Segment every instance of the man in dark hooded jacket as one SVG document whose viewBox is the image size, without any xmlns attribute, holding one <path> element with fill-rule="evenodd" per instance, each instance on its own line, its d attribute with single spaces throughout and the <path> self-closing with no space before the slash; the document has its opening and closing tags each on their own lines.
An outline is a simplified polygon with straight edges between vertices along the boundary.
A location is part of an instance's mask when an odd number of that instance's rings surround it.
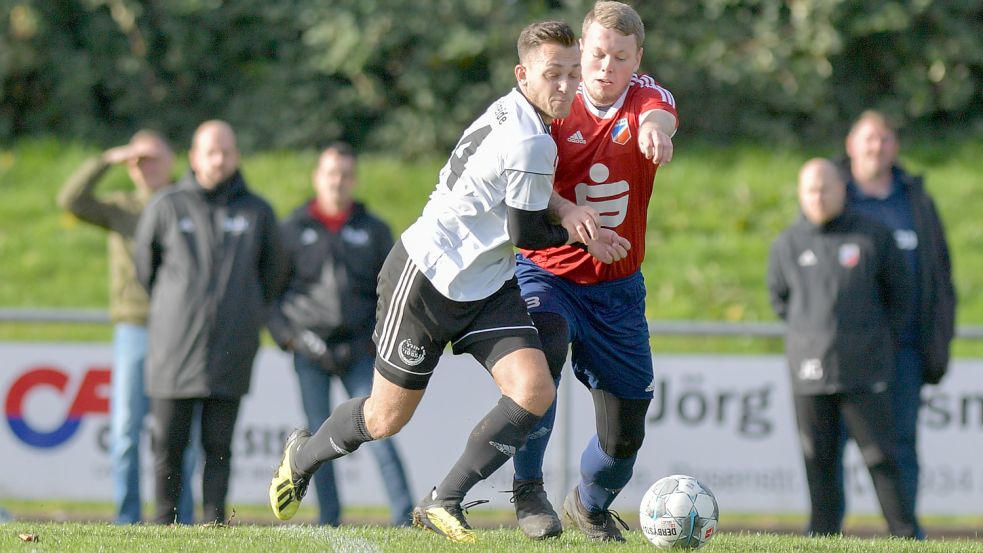
<svg viewBox="0 0 983 553">
<path fill-rule="evenodd" d="M 872 217 L 889 228 L 906 259 L 908 269 L 913 277 L 915 305 L 900 334 L 901 346 L 897 354 L 891 392 L 898 443 L 898 461 L 906 494 L 915 506 L 919 482 L 919 466 L 917 450 L 917 424 L 921 401 L 921 389 L 924 384 L 938 384 L 947 371 L 950 355 L 950 343 L 955 333 L 956 294 L 952 278 L 951 259 L 943 224 L 934 202 L 925 188 L 922 177 L 909 174 L 898 165 L 899 143 L 895 129 L 885 115 L 869 109 L 857 119 L 846 139 L 846 156 L 839 164 L 842 177 L 847 183 L 847 208 Z"/>
<path fill-rule="evenodd" d="M 230 472 L 231 442 L 242 396 L 248 391 L 253 363 L 270 302 L 278 294 L 284 265 L 280 259 L 275 216 L 267 202 L 250 192 L 238 168 L 239 156 L 233 131 L 225 121 L 206 121 L 196 130 L 189 156 L 191 171 L 173 187 L 155 197 L 141 216 L 135 236 L 135 261 L 138 278 L 150 295 L 149 336 L 146 369 L 146 387 L 154 420 L 153 443 L 156 490 L 156 522 L 173 523 L 181 479 L 181 455 L 188 443 L 191 420 L 196 405 L 200 405 L 204 465 L 202 498 L 204 521 L 224 521 Z"/>
</svg>

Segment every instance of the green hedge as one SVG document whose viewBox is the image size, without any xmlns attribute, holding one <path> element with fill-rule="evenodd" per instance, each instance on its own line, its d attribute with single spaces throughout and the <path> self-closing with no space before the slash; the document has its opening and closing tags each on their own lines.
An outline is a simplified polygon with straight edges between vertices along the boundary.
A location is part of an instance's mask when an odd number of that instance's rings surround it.
<svg viewBox="0 0 983 553">
<path fill-rule="evenodd" d="M 364 149 L 407 156 L 442 155 L 476 114 L 511 86 L 516 33 L 525 23 L 549 17 L 564 18 L 577 28 L 591 1 L 484 0 L 174 0 L 141 3 L 134 0 L 8 0 L 0 4 L 0 140 L 52 134 L 104 145 L 122 140 L 143 125 L 157 128 L 182 142 L 203 119 L 218 117 L 232 121 L 246 150 L 311 147 L 341 136 Z M 683 136 L 704 141 L 765 140 L 784 144 L 829 143 L 862 108 L 879 107 L 920 135 L 978 132 L 983 126 L 983 3 L 954 1 L 770 0 L 664 0 L 635 2 L 648 28 L 644 68 L 670 88 L 679 100 Z"/>
</svg>

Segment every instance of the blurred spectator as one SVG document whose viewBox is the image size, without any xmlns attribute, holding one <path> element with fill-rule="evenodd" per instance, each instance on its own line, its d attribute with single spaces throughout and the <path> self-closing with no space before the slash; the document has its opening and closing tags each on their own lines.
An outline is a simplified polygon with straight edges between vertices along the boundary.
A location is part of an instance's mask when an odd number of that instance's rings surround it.
<svg viewBox="0 0 983 553">
<path fill-rule="evenodd" d="M 172 188 L 154 198 L 139 221 L 135 241 L 137 278 L 150 293 L 149 340 L 147 362 L 147 389 L 155 422 L 154 433 L 157 523 L 173 523 L 182 474 L 180 455 L 187 445 L 194 406 L 200 405 L 202 447 L 204 451 L 203 490 L 203 514 L 205 522 L 224 521 L 230 470 L 232 436 L 242 396 L 248 391 L 253 364 L 269 303 L 277 294 L 282 265 L 279 259 L 275 216 L 267 202 L 250 192 L 238 168 L 239 155 L 233 130 L 225 121 L 208 121 L 196 129 L 189 157 L 191 171 Z"/>
<path fill-rule="evenodd" d="M 956 299 L 951 273 L 949 250 L 940 216 L 931 197 L 925 189 L 922 177 L 910 175 L 898 165 L 899 144 L 894 127 L 884 115 L 875 111 L 865 111 L 855 122 L 846 140 L 846 157 L 841 160 L 840 169 L 847 183 L 847 204 L 850 209 L 870 216 L 888 227 L 907 260 L 907 265 L 913 277 L 915 306 L 901 333 L 901 343 L 891 384 L 892 404 L 898 436 L 898 461 L 903 483 L 903 491 L 915 506 L 919 480 L 919 468 L 916 444 L 917 422 L 923 383 L 938 384 L 948 367 L 951 340 L 954 335 Z"/>
<path fill-rule="evenodd" d="M 150 130 L 141 130 L 134 135 L 128 144 L 112 148 L 86 161 L 65 183 L 58 196 L 58 204 L 83 221 L 108 230 L 110 278 L 110 312 L 114 327 L 113 341 L 114 351 L 110 405 L 110 452 L 117 523 L 141 523 L 140 465 L 139 450 L 143 422 L 148 410 L 148 400 L 144 390 L 144 360 L 146 355 L 148 300 L 146 292 L 136 279 L 133 256 L 133 237 L 140 214 L 153 194 L 171 184 L 174 156 L 164 137 Z M 135 190 L 96 197 L 95 188 L 112 165 L 126 165 Z M 185 484 L 179 503 L 177 521 L 183 523 L 193 522 L 193 493 Z M 189 482 L 195 466 L 196 449 L 188 448 L 184 463 L 185 483 Z"/>
<path fill-rule="evenodd" d="M 385 223 L 368 212 L 363 204 L 354 201 L 352 193 L 357 183 L 355 153 L 347 143 L 336 143 L 324 150 L 312 175 L 315 197 L 299 207 L 280 226 L 282 239 L 290 262 L 290 277 L 284 294 L 274 308 L 269 325 L 273 337 L 282 348 L 293 352 L 303 405 L 309 428 L 319 428 L 331 413 L 331 385 L 336 376 L 350 397 L 368 396 L 371 391 L 375 350 L 371 337 L 374 326 L 377 300 L 376 282 L 380 269 L 393 244 L 392 232 Z M 392 523 L 399 526 L 410 525 L 413 503 L 405 473 L 394 442 L 391 438 L 366 444 L 378 464 L 390 499 Z M 333 466 L 329 463 L 315 475 L 314 484 L 320 503 L 319 523 L 337 526 L 340 522 L 340 507 Z"/>
<path fill-rule="evenodd" d="M 837 485 L 836 467 L 841 461 L 844 426 L 858 443 L 892 536 L 916 537 L 919 533 L 913 505 L 903 491 L 901 478 L 895 458 L 895 437 L 889 389 L 901 332 L 912 306 L 912 283 L 903 258 L 888 229 L 872 219 L 844 210 L 846 187 L 832 162 L 813 158 L 800 170 L 798 192 L 803 216 L 779 236 L 772 245 L 767 280 L 774 311 L 787 322 L 787 349 L 798 425 L 812 507 L 809 529 L 811 535 L 839 534 L 842 528 L 843 485 Z"/>
</svg>

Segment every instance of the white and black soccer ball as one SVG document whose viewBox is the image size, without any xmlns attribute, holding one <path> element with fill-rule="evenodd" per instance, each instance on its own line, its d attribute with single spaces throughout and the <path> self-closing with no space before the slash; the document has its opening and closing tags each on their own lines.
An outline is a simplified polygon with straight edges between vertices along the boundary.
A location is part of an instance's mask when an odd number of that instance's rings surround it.
<svg viewBox="0 0 983 553">
<path fill-rule="evenodd" d="M 672 475 L 661 479 L 654 483 L 643 496 L 640 506 L 640 524 L 645 537 L 656 546 L 663 548 L 697 549 L 709 541 L 715 533 L 719 515 L 718 506 L 714 495 L 707 487 L 691 476 L 681 475 Z"/>
</svg>

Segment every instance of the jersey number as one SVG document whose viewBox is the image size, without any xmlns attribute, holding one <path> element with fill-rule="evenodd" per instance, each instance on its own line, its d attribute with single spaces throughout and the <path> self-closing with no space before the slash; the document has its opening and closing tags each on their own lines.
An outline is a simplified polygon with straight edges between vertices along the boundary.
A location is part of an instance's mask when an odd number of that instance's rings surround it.
<svg viewBox="0 0 983 553">
<path fill-rule="evenodd" d="M 455 147 L 449 160 L 450 173 L 446 184 L 448 189 L 452 189 L 463 173 L 468 159 L 473 155 L 478 148 L 491 132 L 492 128 L 489 124 L 477 129 L 471 133 L 463 137 Z"/>
</svg>

